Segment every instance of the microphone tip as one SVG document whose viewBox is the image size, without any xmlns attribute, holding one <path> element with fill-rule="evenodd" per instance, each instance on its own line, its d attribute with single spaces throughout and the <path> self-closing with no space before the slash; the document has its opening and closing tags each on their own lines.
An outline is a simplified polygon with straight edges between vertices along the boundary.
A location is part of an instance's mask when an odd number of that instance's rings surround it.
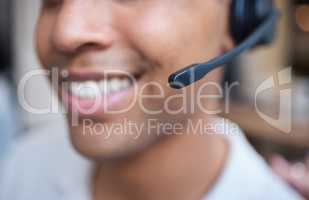
<svg viewBox="0 0 309 200">
<path fill-rule="evenodd" d="M 179 79 L 179 75 L 178 77 L 177 73 L 170 75 L 168 80 L 169 84 L 170 87 L 174 89 L 181 89 L 187 86 L 187 85 L 184 84 L 183 81 L 177 80 Z"/>
<path fill-rule="evenodd" d="M 175 74 L 173 74 L 169 76 L 168 81 L 170 87 L 174 89 L 180 89 L 183 87 L 180 87 L 180 84 L 177 84 L 176 78 Z"/>
</svg>

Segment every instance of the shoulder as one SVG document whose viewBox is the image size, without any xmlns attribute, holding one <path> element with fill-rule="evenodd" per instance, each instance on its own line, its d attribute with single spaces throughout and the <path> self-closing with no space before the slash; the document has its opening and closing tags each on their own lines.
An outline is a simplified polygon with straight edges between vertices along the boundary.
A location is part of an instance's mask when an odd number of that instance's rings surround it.
<svg viewBox="0 0 309 200">
<path fill-rule="evenodd" d="M 71 182 L 67 181 L 80 181 L 82 178 L 82 174 L 79 174 L 77 170 L 80 170 L 80 173 L 85 172 L 83 175 L 86 173 L 90 163 L 75 152 L 70 143 L 66 132 L 50 133 L 48 129 L 49 128 L 36 130 L 38 133 L 32 133 L 31 136 L 15 144 L 16 148 L 9 155 L 5 161 L 0 174 L 0 199 L 20 200 L 27 199 L 57 199 L 58 196 L 65 192 L 71 186 Z"/>
<path fill-rule="evenodd" d="M 225 129 L 226 138 L 230 145 L 229 155 L 222 173 L 212 190 L 209 194 L 207 199 L 216 200 L 226 199 L 227 196 L 230 200 L 246 199 L 256 200 L 263 199 L 297 200 L 302 198 L 297 193 L 278 177 L 274 174 L 266 162 L 254 149 L 247 140 L 239 127 L 235 124 L 227 120 L 222 123 L 228 123 L 223 126 L 229 128 Z"/>
</svg>

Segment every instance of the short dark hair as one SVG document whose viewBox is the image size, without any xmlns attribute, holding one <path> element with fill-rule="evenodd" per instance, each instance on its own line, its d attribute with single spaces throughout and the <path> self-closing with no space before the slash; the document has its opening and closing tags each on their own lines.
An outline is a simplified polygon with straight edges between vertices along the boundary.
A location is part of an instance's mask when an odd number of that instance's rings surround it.
<svg viewBox="0 0 309 200">
<path fill-rule="evenodd" d="M 11 19 L 12 21 L 11 13 L 12 15 L 11 8 L 11 0 L 1 0 L 0 3 L 0 71 L 2 72 L 8 70 L 12 63 L 11 62 L 11 36 Z"/>
</svg>

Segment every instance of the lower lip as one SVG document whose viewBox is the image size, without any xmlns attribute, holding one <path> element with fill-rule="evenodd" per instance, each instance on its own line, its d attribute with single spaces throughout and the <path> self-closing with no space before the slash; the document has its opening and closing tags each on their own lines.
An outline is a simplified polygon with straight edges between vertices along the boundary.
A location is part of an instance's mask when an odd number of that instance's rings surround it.
<svg viewBox="0 0 309 200">
<path fill-rule="evenodd" d="M 98 119 L 102 118 L 106 114 L 108 114 L 124 112 L 128 109 L 130 105 L 125 105 L 128 99 L 132 99 L 133 95 L 136 87 L 132 86 L 125 90 L 109 94 L 110 95 L 103 95 L 99 97 L 93 99 L 89 99 L 78 97 L 73 95 L 65 89 L 62 89 L 62 100 L 65 106 L 69 112 L 73 115 L 73 114 L 83 118 L 93 118 Z"/>
</svg>

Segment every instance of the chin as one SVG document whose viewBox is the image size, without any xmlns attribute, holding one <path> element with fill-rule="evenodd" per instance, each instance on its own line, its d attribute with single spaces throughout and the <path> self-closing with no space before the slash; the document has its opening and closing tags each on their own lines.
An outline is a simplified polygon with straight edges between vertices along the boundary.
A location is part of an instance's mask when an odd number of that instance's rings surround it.
<svg viewBox="0 0 309 200">
<path fill-rule="evenodd" d="M 104 132 L 97 133 L 94 128 L 86 128 L 82 125 L 68 127 L 70 128 L 70 136 L 71 142 L 76 151 L 85 157 L 95 161 L 99 161 L 121 159 L 129 157 L 139 153 L 143 151 L 157 141 L 159 137 L 155 134 L 151 135 L 147 134 L 139 135 L 137 138 L 137 134 L 127 133 L 121 133 L 123 134 L 115 133 L 102 133 Z M 105 124 L 105 126 L 111 126 L 111 124 Z"/>
</svg>

